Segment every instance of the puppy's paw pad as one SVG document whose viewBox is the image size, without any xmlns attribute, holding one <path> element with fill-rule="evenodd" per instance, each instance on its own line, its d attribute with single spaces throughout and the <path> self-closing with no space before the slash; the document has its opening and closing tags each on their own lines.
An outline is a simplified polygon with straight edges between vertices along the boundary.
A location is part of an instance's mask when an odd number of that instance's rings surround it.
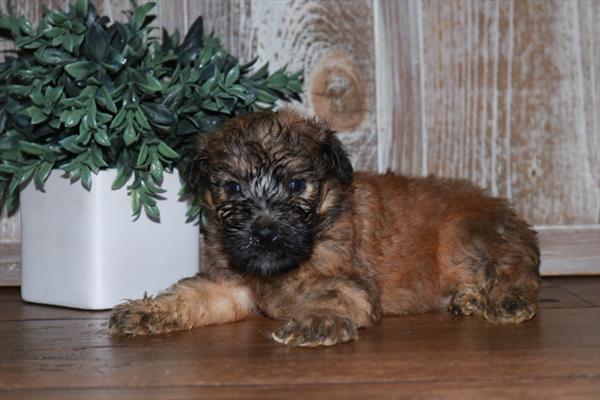
<svg viewBox="0 0 600 400">
<path fill-rule="evenodd" d="M 115 307 L 109 321 L 109 330 L 112 335 L 146 335 L 156 333 L 156 327 L 154 327 L 156 318 L 144 300 L 137 300 L 122 304 Z"/>
<path fill-rule="evenodd" d="M 485 306 L 485 302 L 483 298 L 479 293 L 473 292 L 464 292 L 455 295 L 449 307 L 448 307 L 450 311 L 456 315 L 465 315 L 467 316 L 475 314 L 480 314 Z"/>
<path fill-rule="evenodd" d="M 484 315 L 487 320 L 494 323 L 520 323 L 528 320 L 534 317 L 536 313 L 536 304 L 530 300 L 523 297 L 514 296 L 516 297 L 508 297 L 500 301 L 497 305 L 486 310 Z"/>
<path fill-rule="evenodd" d="M 315 316 L 305 318 L 289 322 L 277 331 L 272 333 L 272 337 L 276 342 L 288 346 L 310 347 L 327 346 L 331 346 L 340 343 L 344 343 L 358 338 L 357 329 L 353 321 L 347 318 L 333 316 L 327 317 Z"/>
</svg>

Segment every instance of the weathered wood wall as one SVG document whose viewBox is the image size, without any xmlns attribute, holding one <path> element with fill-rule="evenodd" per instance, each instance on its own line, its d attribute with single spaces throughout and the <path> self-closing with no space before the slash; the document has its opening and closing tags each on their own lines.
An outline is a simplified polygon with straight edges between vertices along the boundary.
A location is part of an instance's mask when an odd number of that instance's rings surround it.
<svg viewBox="0 0 600 400">
<path fill-rule="evenodd" d="M 157 0 L 157 24 L 185 31 L 199 14 L 204 16 L 206 30 L 216 32 L 233 54 L 246 61 L 256 56 L 276 67 L 287 63 L 292 70 L 305 69 L 306 91 L 299 109 L 325 117 L 339 130 L 357 168 L 384 171 L 388 169 L 416 175 L 434 174 L 467 178 L 512 201 L 520 214 L 539 227 L 546 257 L 555 257 L 559 244 L 562 261 L 572 259 L 582 252 L 555 238 L 577 241 L 577 234 L 564 236 L 555 232 L 585 232 L 586 260 L 563 268 L 566 272 L 600 271 L 600 213 L 600 2 L 595 0 L 565 1 L 508 0 L 504 1 L 378 0 L 297 1 L 261 0 Z M 0 274 L 10 266 L 13 276 L 18 262 L 19 227 L 17 217 L 0 219 Z M 15 0 L 16 11 L 31 18 L 40 17 L 43 5 L 64 7 L 69 0 Z M 94 0 L 100 12 L 118 20 L 129 7 L 129 0 Z M 558 273 L 562 268 L 549 261 L 546 273 Z"/>
</svg>

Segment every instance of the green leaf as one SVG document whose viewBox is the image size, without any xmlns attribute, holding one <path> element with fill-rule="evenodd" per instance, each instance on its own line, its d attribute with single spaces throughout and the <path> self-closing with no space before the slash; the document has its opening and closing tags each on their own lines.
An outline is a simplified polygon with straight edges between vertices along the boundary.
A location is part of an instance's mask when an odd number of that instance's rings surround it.
<svg viewBox="0 0 600 400">
<path fill-rule="evenodd" d="M 7 164 L 3 163 L 5 164 L 0 164 L 0 173 L 11 174 L 11 175 L 17 173 L 21 169 L 11 164 Z"/>
<path fill-rule="evenodd" d="M 89 76 L 97 70 L 97 65 L 91 62 L 87 61 L 79 61 L 72 63 L 65 66 L 65 70 L 69 75 L 77 80 L 83 80 Z"/>
<path fill-rule="evenodd" d="M 231 69 L 227 74 L 225 80 L 225 87 L 228 87 L 232 85 L 239 79 L 240 73 L 240 69 L 239 65 L 237 65 Z"/>
<path fill-rule="evenodd" d="M 134 143 L 137 139 L 137 134 L 135 130 L 132 125 L 130 125 L 126 127 L 124 132 L 123 139 L 126 145 L 128 146 Z"/>
<path fill-rule="evenodd" d="M 151 130 L 151 127 L 143 111 L 139 109 L 135 111 L 135 119 L 139 125 L 143 128 L 147 130 Z"/>
<path fill-rule="evenodd" d="M 57 102 L 59 100 L 63 93 L 63 88 L 61 87 L 48 87 L 46 90 L 45 97 L 49 104 L 53 104 Z"/>
<path fill-rule="evenodd" d="M 55 162 L 42 161 L 37 167 L 35 172 L 34 179 L 35 185 L 38 190 L 42 190 L 46 181 L 48 177 L 51 172 Z"/>
<path fill-rule="evenodd" d="M 158 222 L 160 221 L 160 212 L 157 206 L 156 205 L 152 205 L 144 204 L 144 208 L 147 215 L 150 219 L 155 221 Z"/>
<path fill-rule="evenodd" d="M 92 131 L 88 129 L 89 130 L 82 131 L 77 137 L 77 143 L 83 145 L 88 146 L 91 140 L 92 136 Z"/>
<path fill-rule="evenodd" d="M 280 89 L 285 87 L 287 83 L 288 79 L 286 75 L 282 73 L 276 75 L 274 75 L 267 79 L 266 83 L 269 88 L 276 89 Z"/>
<path fill-rule="evenodd" d="M 173 125 L 177 122 L 177 118 L 175 114 L 169 110 L 166 106 L 162 104 L 150 103 L 142 103 L 141 107 L 150 121 L 157 125 L 168 126 Z"/>
<path fill-rule="evenodd" d="M 103 168 L 108 167 L 108 165 L 104 159 L 102 152 L 98 147 L 94 146 L 92 149 L 91 154 L 91 160 L 94 166 L 98 168 Z"/>
<path fill-rule="evenodd" d="M 33 164 L 29 166 L 28 166 L 23 170 L 22 170 L 20 178 L 18 182 L 20 186 L 21 185 L 27 184 L 33 175 L 35 171 L 35 165 L 37 164 Z"/>
<path fill-rule="evenodd" d="M 139 168 L 143 168 L 148 158 L 149 154 L 149 149 L 148 147 L 145 143 L 141 146 L 136 163 L 136 167 Z"/>
<path fill-rule="evenodd" d="M 197 50 L 201 47 L 203 39 L 203 21 L 200 15 L 194 22 L 189 29 L 185 37 L 184 38 L 183 42 L 178 50 L 182 52 L 189 51 L 195 49 Z"/>
<path fill-rule="evenodd" d="M 275 103 L 278 99 L 278 97 L 265 90 L 259 89 L 257 89 L 257 99 L 262 102 L 271 103 Z"/>
<path fill-rule="evenodd" d="M 6 88 L 9 92 L 11 94 L 22 96 L 28 96 L 29 94 L 33 89 L 31 86 L 23 85 L 7 85 Z"/>
<path fill-rule="evenodd" d="M 88 28 L 86 32 L 83 47 L 83 52 L 89 59 L 98 63 L 105 59 L 104 58 L 108 49 L 108 36 L 107 34 L 98 23 L 92 23 Z"/>
<path fill-rule="evenodd" d="M 172 109 L 177 108 L 183 99 L 183 85 L 178 85 L 171 88 L 172 91 L 166 96 L 162 102 L 165 106 Z"/>
<path fill-rule="evenodd" d="M 21 183 L 21 178 L 19 174 L 15 174 L 11 180 L 10 184 L 9 185 L 9 193 L 16 193 Z"/>
<path fill-rule="evenodd" d="M 141 212 L 141 208 L 142 202 L 141 196 L 139 192 L 139 190 L 132 190 L 130 194 L 131 198 L 132 206 L 133 216 L 136 220 L 138 218 Z"/>
<path fill-rule="evenodd" d="M 80 122 L 82 117 L 84 116 L 85 112 L 84 110 L 65 110 L 61 115 L 60 119 L 64 124 L 67 127 L 71 127 L 76 126 Z"/>
<path fill-rule="evenodd" d="M 220 76 L 217 70 L 215 70 L 215 72 L 212 77 L 207 80 L 200 86 L 200 90 L 199 91 L 201 96 L 205 96 L 207 95 L 216 87 L 219 80 Z"/>
<path fill-rule="evenodd" d="M 233 85 L 228 88 L 227 87 L 227 92 L 245 101 L 249 102 L 255 99 L 257 97 L 256 96 L 248 92 L 243 86 L 239 85 Z"/>
<path fill-rule="evenodd" d="M 144 76 L 143 82 L 138 82 L 139 85 L 149 93 L 153 93 L 157 92 L 162 91 L 163 88 L 161 83 L 158 79 L 153 76 L 149 74 L 148 74 Z"/>
<path fill-rule="evenodd" d="M 170 159 L 175 160 L 179 159 L 179 154 L 165 143 L 162 141 L 160 141 L 157 147 L 158 152 L 163 156 L 166 158 Z"/>
<path fill-rule="evenodd" d="M 35 106 L 30 106 L 32 107 L 27 108 L 26 112 L 31 118 L 31 124 L 34 125 L 38 124 L 47 120 L 48 116 L 43 113 L 39 108 Z"/>
<path fill-rule="evenodd" d="M 20 150 L 26 153 L 31 155 L 40 156 L 44 155 L 46 148 L 42 145 L 30 142 L 22 141 L 19 142 L 20 148 Z"/>
<path fill-rule="evenodd" d="M 6 123 L 7 119 L 7 114 L 5 108 L 4 108 L 0 106 L 0 143 L 5 130 Z M 1 195 L 0 197 L 1 199 Z"/>
<path fill-rule="evenodd" d="M 87 16 L 88 12 L 88 0 L 77 0 L 75 3 L 74 8 L 78 17 L 80 18 L 84 18 Z"/>
<path fill-rule="evenodd" d="M 72 153 L 79 154 L 86 150 L 85 149 L 77 144 L 77 140 L 78 136 L 76 135 L 66 137 L 59 142 L 62 147 L 66 150 Z"/>
<path fill-rule="evenodd" d="M 36 35 L 35 34 L 35 32 L 30 22 L 26 20 L 24 18 L 20 20 L 20 27 L 21 31 L 30 36 Z"/>
<path fill-rule="evenodd" d="M 126 168 L 119 168 L 115 179 L 112 184 L 111 189 L 113 190 L 117 190 L 124 186 L 127 182 L 131 176 L 131 170 Z"/>
<path fill-rule="evenodd" d="M 99 125 L 104 125 L 112 121 L 113 117 L 111 114 L 109 114 L 101 112 L 97 112 L 96 118 L 98 126 Z"/>
<path fill-rule="evenodd" d="M 110 140 L 108 136 L 106 128 L 101 128 L 103 129 L 98 129 L 94 134 L 94 140 L 99 144 L 103 146 L 109 147 L 111 144 Z"/>
<path fill-rule="evenodd" d="M 127 112 L 123 107 L 116 115 L 114 119 L 112 121 L 109 127 L 111 129 L 116 128 L 120 128 L 125 121 L 125 118 L 127 114 Z"/>
<path fill-rule="evenodd" d="M 104 108 L 112 113 L 117 113 L 117 108 L 109 92 L 105 86 L 101 86 L 98 90 L 96 94 L 96 100 L 100 105 L 100 106 Z"/>
<path fill-rule="evenodd" d="M 255 81 L 263 79 L 267 77 L 268 75 L 268 68 L 269 64 L 267 63 L 266 63 L 249 78 L 250 79 Z"/>
<path fill-rule="evenodd" d="M 35 105 L 39 106 L 40 107 L 44 107 L 46 104 L 46 99 L 39 89 L 35 88 L 37 89 L 30 93 L 29 97 Z"/>
<path fill-rule="evenodd" d="M 159 195 L 167 192 L 166 191 L 166 190 L 159 186 L 154 183 L 152 179 L 149 179 L 144 182 L 146 188 L 151 194 L 155 195 Z"/>
<path fill-rule="evenodd" d="M 66 30 L 62 28 L 57 27 L 53 27 L 44 31 L 44 36 L 45 36 L 51 39 L 58 36 L 64 35 L 66 34 Z"/>
<path fill-rule="evenodd" d="M 144 22 L 148 13 L 156 5 L 153 1 L 135 8 L 131 19 L 131 23 L 134 30 L 139 30 L 144 26 Z"/>
<path fill-rule="evenodd" d="M 50 65 L 56 65 L 64 63 L 72 63 L 75 59 L 74 57 L 67 53 L 59 49 L 53 48 L 39 48 L 34 54 L 35 57 L 40 63 Z"/>
<path fill-rule="evenodd" d="M 86 122 L 90 129 L 96 129 L 97 127 L 96 119 L 97 111 L 96 103 L 95 103 L 94 99 L 91 99 L 88 106 L 87 113 L 84 118 L 86 118 Z"/>
<path fill-rule="evenodd" d="M 92 175 L 91 170 L 90 168 L 86 166 L 82 166 L 80 169 L 79 174 L 81 181 L 82 186 L 87 190 L 89 191 L 91 189 L 92 181 Z"/>
<path fill-rule="evenodd" d="M 161 182 L 163 179 L 163 166 L 160 160 L 156 154 L 152 154 L 151 159 L 150 170 L 151 174 L 156 181 Z"/>
</svg>

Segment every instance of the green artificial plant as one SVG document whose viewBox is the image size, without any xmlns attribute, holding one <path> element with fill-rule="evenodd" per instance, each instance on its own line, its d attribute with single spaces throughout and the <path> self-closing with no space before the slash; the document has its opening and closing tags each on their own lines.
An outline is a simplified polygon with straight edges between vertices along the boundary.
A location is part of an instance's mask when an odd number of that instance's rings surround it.
<svg viewBox="0 0 600 400">
<path fill-rule="evenodd" d="M 222 47 L 217 37 L 204 35 L 202 18 L 197 18 L 181 42 L 179 32 L 169 35 L 163 28 L 161 41 L 152 36 L 154 15 L 149 14 L 155 3 L 137 5 L 134 0 L 126 22 L 110 22 L 107 16 L 98 16 L 91 0 L 77 0 L 68 12 L 47 9 L 36 29 L 23 17 L 14 15 L 9 5 L 7 14 L 0 12 L 0 35 L 14 41 L 15 50 L 0 66 L 0 207 L 5 203 L 10 212 L 17 208 L 19 191 L 32 181 L 40 191 L 53 168 L 63 170 L 70 179 L 79 179 L 83 187 L 90 190 L 93 174 L 107 168 L 117 168 L 117 176 L 112 185 L 113 190 L 127 186 L 135 219 L 143 208 L 150 219 L 160 220 L 157 200 L 161 199 L 163 172 L 177 169 L 182 176 L 186 173 L 187 163 L 186 153 L 192 145 L 198 132 L 209 132 L 226 120 L 240 114 L 273 108 L 279 99 L 297 98 L 301 90 L 301 73 L 288 74 L 284 67 L 269 75 L 268 64 L 252 72 L 256 60 L 242 65 Z M 192 200 L 187 218 L 195 220 L 199 210 Z M 189 198 L 184 185 L 180 196 Z"/>
</svg>

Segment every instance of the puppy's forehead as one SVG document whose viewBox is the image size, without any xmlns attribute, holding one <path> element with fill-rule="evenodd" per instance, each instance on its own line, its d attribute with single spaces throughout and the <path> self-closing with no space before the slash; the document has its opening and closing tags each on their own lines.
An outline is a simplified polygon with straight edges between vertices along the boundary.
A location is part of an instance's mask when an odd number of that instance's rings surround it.
<svg viewBox="0 0 600 400">
<path fill-rule="evenodd" d="M 223 127 L 216 140 L 212 141 L 214 162 L 220 164 L 222 168 L 236 174 L 243 174 L 266 169 L 278 171 L 284 169 L 288 171 L 307 169 L 314 162 L 314 158 L 318 148 L 317 136 L 319 127 L 301 119 L 291 119 L 287 116 L 282 117 L 275 113 L 270 113 L 261 118 L 253 118 L 243 119 Z"/>
</svg>

